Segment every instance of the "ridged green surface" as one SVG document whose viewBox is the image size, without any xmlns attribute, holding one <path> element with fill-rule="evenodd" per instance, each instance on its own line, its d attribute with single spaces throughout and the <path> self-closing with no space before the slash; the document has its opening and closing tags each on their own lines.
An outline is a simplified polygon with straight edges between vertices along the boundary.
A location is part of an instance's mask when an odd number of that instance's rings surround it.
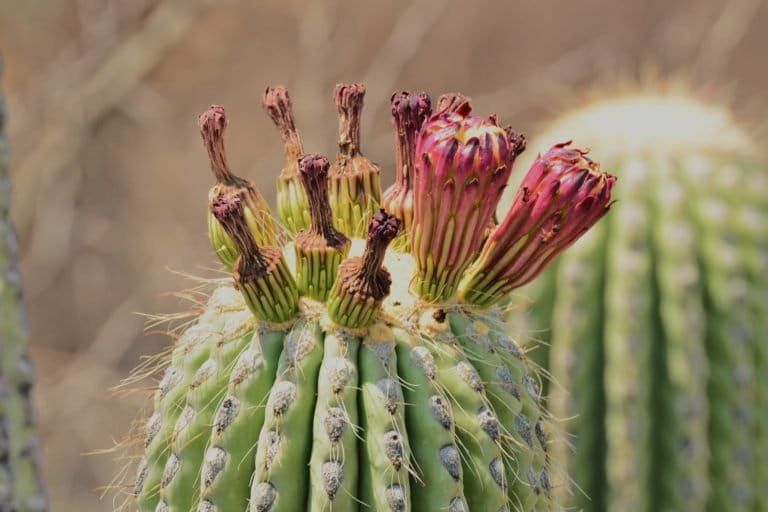
<svg viewBox="0 0 768 512">
<path fill-rule="evenodd" d="M 749 288 L 740 241 L 731 230 L 737 207 L 729 199 L 733 191 L 729 185 L 730 177 L 723 174 L 738 172 L 738 168 L 725 162 L 714 162 L 702 159 L 692 159 L 688 163 L 702 179 L 699 183 L 688 182 L 691 210 L 699 229 L 699 251 L 705 289 L 705 298 L 708 308 L 708 325 L 707 340 L 710 363 L 709 398 L 711 411 L 709 425 L 711 448 L 710 476 L 711 494 L 708 505 L 710 511 L 729 509 L 735 511 L 752 510 L 754 493 L 766 491 L 752 486 L 753 456 L 752 424 L 754 415 L 764 413 L 753 408 L 755 386 L 753 342 L 754 338 L 753 325 L 749 313 Z"/>
<path fill-rule="evenodd" d="M 645 161 L 631 160 L 622 164 L 618 171 L 625 186 L 621 205 L 608 220 L 611 236 L 606 244 L 605 311 L 604 335 L 605 353 L 604 385 L 606 404 L 605 421 L 606 445 L 606 510 L 642 511 L 650 509 L 651 447 L 651 419 L 648 413 L 654 407 L 651 401 L 652 369 L 652 351 L 657 333 L 653 327 L 653 272 L 649 231 L 651 218 L 647 206 L 647 191 L 643 184 L 648 168 Z"/>
<path fill-rule="evenodd" d="M 211 347 L 209 357 L 198 369 L 189 385 L 186 395 L 186 404 L 174 426 L 170 447 L 170 454 L 164 467 L 160 490 L 160 500 L 156 509 L 171 512 L 189 511 L 198 500 L 197 493 L 191 493 L 190 489 L 201 489 L 201 468 L 207 469 L 203 463 L 203 459 L 210 436 L 214 415 L 226 389 L 235 361 L 246 348 L 252 336 L 252 325 L 247 321 L 251 318 L 246 310 L 238 313 L 231 313 L 222 326 L 219 342 Z"/>
<path fill-rule="evenodd" d="M 441 510 L 534 511 L 555 509 L 549 496 L 551 486 L 547 460 L 546 414 L 540 409 L 534 376 L 520 348 L 499 330 L 498 318 L 472 318 L 459 311 L 442 317 L 439 310 L 427 310 L 418 324 L 393 329 L 380 320 L 366 331 L 352 331 L 304 317 L 282 330 L 255 321 L 232 287 L 218 289 L 196 323 L 180 338 L 155 398 L 156 411 L 146 425 L 146 451 L 137 488 L 139 510 L 218 512 L 231 511 L 361 510 L 402 511 Z"/>
<path fill-rule="evenodd" d="M 605 452 L 605 431 L 601 428 L 582 428 L 586 425 L 601 425 L 594 419 L 603 417 L 606 411 L 602 380 L 599 376 L 604 365 L 605 356 L 602 340 L 602 319 L 604 274 L 601 270 L 605 258 L 604 245 L 606 225 L 599 225 L 581 241 L 551 275 L 556 275 L 558 291 L 552 314 L 553 325 L 561 326 L 551 333 L 551 343 L 557 346 L 557 351 L 551 351 L 550 370 L 558 379 L 550 386 L 548 406 L 552 415 L 562 420 L 564 429 L 576 435 L 569 435 L 566 442 L 555 443 L 552 456 L 559 461 L 567 461 L 567 472 L 578 485 L 571 497 L 568 485 L 556 488 L 557 500 L 583 508 L 591 506 L 597 509 L 605 509 L 605 497 L 602 493 L 602 483 L 605 478 L 605 463 L 603 458 L 594 456 Z M 592 301 L 583 299 L 592 296 Z"/>
<path fill-rule="evenodd" d="M 3 99 L 0 94 L 0 510 L 17 510 L 21 512 L 34 512 L 47 510 L 47 501 L 40 477 L 38 457 L 39 448 L 34 426 L 34 413 L 31 401 L 31 393 L 34 377 L 27 355 L 28 336 L 24 317 L 19 274 L 16 264 L 16 241 L 10 219 L 10 181 L 7 175 L 8 148 L 4 133 L 5 115 Z M 0 64 L 0 77 L 3 72 Z"/>
<path fill-rule="evenodd" d="M 652 234 L 655 270 L 657 313 L 664 343 L 659 344 L 656 393 L 655 402 L 662 425 L 655 429 L 657 457 L 661 458 L 668 454 L 680 454 L 680 457 L 669 457 L 653 471 L 656 506 L 663 510 L 702 510 L 706 503 L 709 491 L 708 464 L 710 457 L 707 431 L 710 404 L 707 398 L 707 385 L 710 365 L 705 341 L 706 331 L 706 314 L 701 273 L 696 263 L 696 229 L 687 212 L 686 190 L 679 163 L 661 160 L 653 163 L 658 169 L 670 169 L 663 182 L 658 175 L 653 175 L 651 184 Z"/>
<path fill-rule="evenodd" d="M 554 444 L 552 465 L 568 469 L 574 485 L 554 491 L 564 504 L 587 511 L 740 511 L 765 511 L 768 506 L 766 460 L 768 456 L 766 352 L 768 348 L 768 165 L 755 154 L 746 137 L 721 107 L 702 104 L 690 98 L 665 93 L 655 96 L 608 100 L 558 120 L 544 141 L 549 144 L 563 133 L 575 134 L 576 142 L 592 148 L 606 170 L 618 176 L 618 201 L 604 224 L 565 253 L 552 270 L 526 291 L 536 304 L 534 314 L 513 312 L 509 317 L 523 316 L 532 336 L 552 345 L 544 364 L 552 374 L 547 402 L 571 446 Z M 547 331 L 546 314 L 553 303 Z"/>
</svg>

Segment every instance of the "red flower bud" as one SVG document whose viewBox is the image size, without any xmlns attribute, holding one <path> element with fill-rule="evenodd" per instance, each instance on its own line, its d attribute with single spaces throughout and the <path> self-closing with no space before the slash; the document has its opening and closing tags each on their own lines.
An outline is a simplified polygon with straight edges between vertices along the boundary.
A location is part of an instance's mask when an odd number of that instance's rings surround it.
<svg viewBox="0 0 768 512">
<path fill-rule="evenodd" d="M 504 220 L 489 237 L 478 260 L 473 265 L 461 286 L 461 293 L 466 301 L 478 305 L 489 305 L 499 300 L 510 291 L 529 282 L 541 273 L 552 261 L 598 221 L 611 207 L 611 190 L 617 178 L 600 170 L 599 164 L 586 157 L 586 152 L 569 147 L 571 141 L 556 145 L 544 155 L 538 157 L 526 175 Z"/>
</svg>

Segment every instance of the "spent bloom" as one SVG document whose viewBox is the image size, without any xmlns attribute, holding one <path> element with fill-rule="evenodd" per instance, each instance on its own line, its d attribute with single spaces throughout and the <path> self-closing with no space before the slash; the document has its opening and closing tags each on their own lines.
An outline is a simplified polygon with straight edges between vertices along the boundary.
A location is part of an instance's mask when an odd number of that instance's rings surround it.
<svg viewBox="0 0 768 512">
<path fill-rule="evenodd" d="M 413 221 L 413 189 L 412 182 L 414 174 L 416 143 L 418 135 L 424 123 L 431 114 L 431 99 L 426 93 L 412 93 L 403 91 L 394 94 L 391 98 L 391 109 L 392 121 L 395 131 L 396 149 L 396 173 L 395 182 L 384 192 L 382 206 L 402 220 L 404 224 L 403 228 L 406 233 L 410 231 Z"/>
<path fill-rule="evenodd" d="M 570 141 L 556 145 L 543 155 L 538 157 L 526 175 L 505 218 L 489 237 L 478 260 L 473 264 L 461 286 L 461 293 L 465 301 L 480 306 L 494 304 L 510 291 L 532 281 L 558 256 L 598 221 L 611 207 L 611 192 L 616 180 L 614 176 L 600 170 L 599 164 L 586 157 L 586 152 L 570 147 Z"/>
</svg>

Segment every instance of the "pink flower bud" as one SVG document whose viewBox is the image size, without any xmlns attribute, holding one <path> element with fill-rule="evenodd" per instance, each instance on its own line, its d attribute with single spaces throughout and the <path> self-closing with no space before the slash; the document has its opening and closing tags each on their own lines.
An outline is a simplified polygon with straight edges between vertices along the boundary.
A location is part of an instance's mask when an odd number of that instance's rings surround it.
<svg viewBox="0 0 768 512">
<path fill-rule="evenodd" d="M 599 164 L 586 157 L 586 152 L 569 147 L 571 141 L 553 146 L 545 155 L 537 158 L 525 177 L 505 218 L 488 239 L 479 258 L 473 265 L 461 286 L 461 293 L 466 301 L 478 305 L 489 305 L 499 300 L 510 291 L 532 281 L 560 254 L 597 222 L 611 207 L 611 191 L 617 178 L 600 170 Z"/>
<path fill-rule="evenodd" d="M 464 271 L 479 253 L 490 221 L 509 177 L 514 159 L 523 150 L 517 137 L 512 140 L 507 132 L 496 124 L 495 118 L 482 118 L 470 116 L 471 108 L 465 101 L 453 110 L 433 115 L 424 126 L 418 138 L 416 148 L 414 182 L 414 223 L 411 241 L 412 251 L 418 266 L 416 284 L 416 290 L 424 299 L 433 301 L 450 299 Z"/>
</svg>

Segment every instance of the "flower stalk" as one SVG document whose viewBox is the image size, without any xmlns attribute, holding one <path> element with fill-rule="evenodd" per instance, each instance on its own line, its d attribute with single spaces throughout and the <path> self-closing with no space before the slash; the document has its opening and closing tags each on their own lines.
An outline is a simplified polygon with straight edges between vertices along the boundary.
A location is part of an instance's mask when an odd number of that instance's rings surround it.
<svg viewBox="0 0 768 512">
<path fill-rule="evenodd" d="M 308 197 L 311 213 L 311 227 L 301 231 L 295 238 L 295 248 L 297 259 L 297 282 L 300 294 L 322 302 L 326 300 L 328 293 L 336 279 L 339 265 L 348 254 L 351 243 L 349 239 L 334 227 L 328 195 L 328 177 L 329 161 L 323 156 L 315 153 L 303 156 L 299 161 L 299 174 Z"/>
<path fill-rule="evenodd" d="M 366 224 L 381 203 L 380 167 L 362 154 L 360 148 L 360 124 L 365 92 L 365 87 L 361 84 L 338 84 L 334 91 L 334 101 L 337 109 L 339 122 L 339 149 L 334 163 L 329 172 L 330 201 L 334 222 L 340 231 L 350 237 L 361 237 L 365 235 Z"/>
<path fill-rule="evenodd" d="M 224 144 L 224 133 L 228 123 L 224 108 L 217 105 L 213 105 L 199 116 L 198 125 L 216 182 L 209 192 L 208 236 L 214 251 L 220 260 L 230 270 L 238 255 L 235 244 L 217 220 L 210 212 L 210 205 L 223 196 L 236 195 L 244 204 L 244 214 L 249 228 L 257 244 L 275 247 L 278 243 L 278 233 L 268 204 L 252 182 L 239 177 L 232 172 L 227 161 Z"/>
<path fill-rule="evenodd" d="M 259 320 L 276 323 L 286 322 L 294 318 L 298 309 L 298 288 L 280 249 L 273 247 L 260 247 L 256 242 L 245 217 L 243 201 L 238 195 L 232 194 L 220 197 L 210 205 L 212 214 L 223 227 L 237 248 L 239 255 L 233 266 L 233 278 L 247 305 Z"/>
<path fill-rule="evenodd" d="M 479 258 L 472 266 L 461 286 L 461 295 L 466 302 L 479 306 L 488 306 L 497 302 L 513 289 L 518 288 L 534 279 L 561 253 L 571 245 L 608 212 L 611 205 L 611 191 L 617 178 L 600 170 L 599 164 L 586 157 L 586 152 L 569 146 L 571 141 L 556 145 L 543 156 L 538 157 L 524 179 L 504 220 L 488 239 Z"/>
<path fill-rule="evenodd" d="M 409 247 L 408 234 L 412 228 L 413 220 L 413 178 L 417 135 L 431 112 L 431 101 L 429 96 L 423 92 L 417 94 L 404 91 L 393 95 L 391 99 L 392 122 L 395 130 L 396 148 L 396 174 L 395 183 L 384 192 L 382 204 L 387 211 L 391 212 L 403 221 L 403 235 L 392 245 L 396 250 L 407 251 Z"/>
<path fill-rule="evenodd" d="M 328 313 L 331 320 L 340 325 L 351 328 L 364 328 L 371 323 L 383 300 L 389 293 L 392 280 L 389 272 L 382 266 L 386 250 L 390 243 L 399 233 L 402 227 L 402 221 L 393 215 L 382 209 L 372 217 L 368 230 L 366 247 L 363 256 L 347 259 L 340 265 L 338 278 L 328 298 Z"/>
<path fill-rule="evenodd" d="M 292 102 L 286 88 L 282 86 L 267 87 L 262 97 L 262 106 L 279 131 L 283 143 L 285 155 L 285 163 L 277 179 L 277 212 L 281 222 L 291 234 L 295 234 L 310 225 L 310 211 L 306 194 L 299 178 L 298 161 L 303 153 L 303 146 L 295 124 Z"/>
</svg>

